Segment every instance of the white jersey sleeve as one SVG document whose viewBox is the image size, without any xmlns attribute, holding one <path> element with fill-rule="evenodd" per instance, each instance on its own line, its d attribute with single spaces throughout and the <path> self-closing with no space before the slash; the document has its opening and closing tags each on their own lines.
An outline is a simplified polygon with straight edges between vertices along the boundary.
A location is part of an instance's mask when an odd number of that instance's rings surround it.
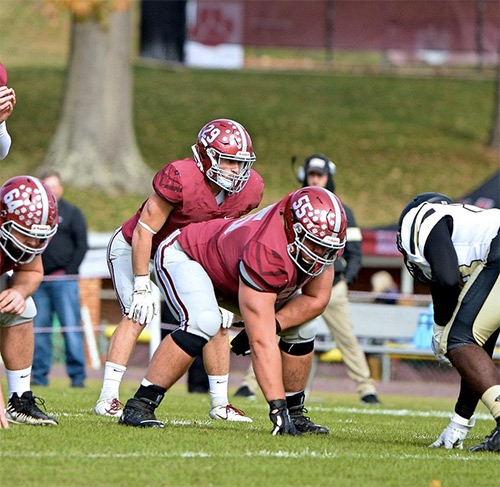
<svg viewBox="0 0 500 487">
<path fill-rule="evenodd" d="M 6 124 L 5 120 L 4 122 L 0 123 L 0 160 L 3 160 L 8 154 L 10 149 L 11 143 L 11 138 L 7 130 Z"/>
</svg>

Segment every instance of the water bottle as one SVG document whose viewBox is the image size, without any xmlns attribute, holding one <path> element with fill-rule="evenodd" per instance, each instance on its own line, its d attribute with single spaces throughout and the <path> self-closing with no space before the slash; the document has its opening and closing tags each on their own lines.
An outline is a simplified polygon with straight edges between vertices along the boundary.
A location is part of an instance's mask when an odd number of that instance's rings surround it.
<svg viewBox="0 0 500 487">
<path fill-rule="evenodd" d="M 417 327 L 414 334 L 413 339 L 414 346 L 419 349 L 425 348 L 425 337 L 427 329 L 427 324 L 428 320 L 427 313 L 423 312 L 419 314 Z"/>
<path fill-rule="evenodd" d="M 413 341 L 415 347 L 419 349 L 430 349 L 431 345 L 433 330 L 434 323 L 433 316 L 433 307 L 431 303 L 426 311 L 419 314 L 417 327 L 414 334 Z"/>
</svg>

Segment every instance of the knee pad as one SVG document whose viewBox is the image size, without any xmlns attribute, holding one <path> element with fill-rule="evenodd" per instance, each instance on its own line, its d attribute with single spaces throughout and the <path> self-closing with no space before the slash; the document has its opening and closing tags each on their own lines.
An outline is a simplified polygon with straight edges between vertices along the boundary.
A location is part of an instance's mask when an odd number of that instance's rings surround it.
<svg viewBox="0 0 500 487">
<path fill-rule="evenodd" d="M 221 315 L 218 308 L 214 311 L 203 311 L 196 315 L 195 324 L 191 320 L 188 326 L 194 326 L 198 330 L 208 339 L 209 339 L 216 335 L 221 327 L 222 321 Z"/>
<path fill-rule="evenodd" d="M 284 352 L 290 355 L 295 356 L 302 356 L 306 355 L 310 353 L 314 350 L 314 340 L 306 342 L 296 343 L 289 343 L 282 340 L 284 339 L 280 339 L 279 344 L 279 348 Z"/>
<path fill-rule="evenodd" d="M 192 357 L 196 357 L 202 350 L 204 346 L 208 340 L 200 336 L 178 329 L 171 333 L 172 338 L 177 345 L 185 352 Z"/>
<path fill-rule="evenodd" d="M 282 332 L 279 332 L 279 336 L 286 342 L 291 343 L 298 343 L 307 342 L 315 339 L 316 335 L 317 325 L 317 320 L 313 320 L 305 323 L 301 325 L 287 329 Z"/>
</svg>

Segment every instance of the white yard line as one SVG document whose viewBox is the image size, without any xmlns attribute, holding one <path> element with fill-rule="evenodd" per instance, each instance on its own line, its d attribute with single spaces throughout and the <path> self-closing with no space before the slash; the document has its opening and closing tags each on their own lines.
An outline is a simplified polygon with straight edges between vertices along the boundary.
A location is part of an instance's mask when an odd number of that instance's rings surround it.
<svg viewBox="0 0 500 487">
<path fill-rule="evenodd" d="M 348 458 L 365 459 L 374 458 L 378 459 L 401 460 L 413 459 L 420 460 L 436 460 L 436 455 L 430 452 L 423 454 L 393 454 L 389 453 L 379 454 L 371 454 L 340 451 L 336 452 L 310 450 L 307 448 L 301 451 L 277 450 L 279 451 L 263 450 L 255 452 L 224 452 L 220 453 L 197 451 L 173 452 L 153 452 L 149 451 L 126 453 L 115 453 L 111 452 L 101 453 L 68 452 L 60 451 L 45 451 L 21 453 L 17 452 L 0 452 L 0 458 L 21 458 L 25 459 L 36 458 L 69 458 L 121 459 L 136 458 L 182 459 L 187 458 L 209 458 L 237 459 L 257 457 L 296 458 L 325 459 L 335 459 Z M 464 456 L 462 452 L 450 452 L 448 457 L 440 457 L 439 461 L 491 462 L 491 455 L 484 455 L 480 454 Z"/>
</svg>

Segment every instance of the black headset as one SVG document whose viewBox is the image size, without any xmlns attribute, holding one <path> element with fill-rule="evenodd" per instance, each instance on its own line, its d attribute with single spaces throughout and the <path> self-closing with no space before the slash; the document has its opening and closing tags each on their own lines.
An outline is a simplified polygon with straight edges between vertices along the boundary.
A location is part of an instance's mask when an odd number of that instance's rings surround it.
<svg viewBox="0 0 500 487">
<path fill-rule="evenodd" d="M 296 177 L 300 183 L 306 183 L 307 172 L 310 162 L 314 159 L 318 159 L 322 160 L 328 169 L 328 175 L 332 178 L 336 171 L 336 167 L 335 163 L 326 156 L 322 154 L 313 154 L 305 159 L 303 163 L 298 168 Z M 296 156 L 292 156 L 292 165 L 294 165 L 296 160 Z"/>
</svg>

